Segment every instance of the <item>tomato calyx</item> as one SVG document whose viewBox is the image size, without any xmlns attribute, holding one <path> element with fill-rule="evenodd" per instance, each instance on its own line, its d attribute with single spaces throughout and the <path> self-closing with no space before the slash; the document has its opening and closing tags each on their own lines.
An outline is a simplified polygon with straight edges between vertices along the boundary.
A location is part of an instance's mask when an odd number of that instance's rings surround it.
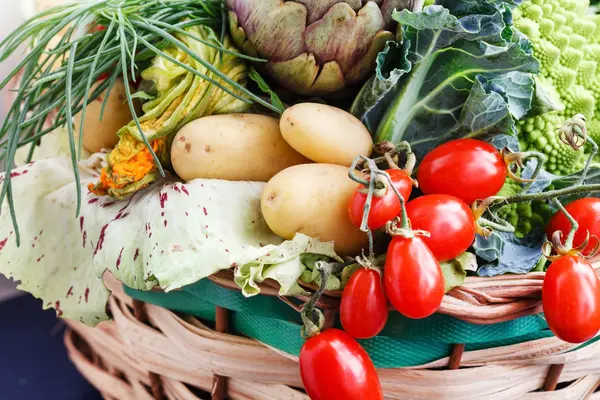
<svg viewBox="0 0 600 400">
<path fill-rule="evenodd" d="M 417 160 L 415 155 L 412 151 L 409 143 L 405 141 L 397 145 L 388 141 L 383 141 L 374 145 L 374 149 L 375 153 L 380 155 L 380 157 L 374 159 L 375 163 L 380 165 L 384 160 L 391 169 L 398 169 L 406 172 L 408 176 L 411 176 L 416 165 Z M 401 162 L 401 155 L 404 155 L 404 168 L 398 167 Z M 418 182 L 411 178 L 414 186 L 418 188 Z"/>
<path fill-rule="evenodd" d="M 589 230 L 586 234 L 586 237 L 580 245 L 575 247 L 572 244 L 572 239 L 569 243 L 569 235 L 563 242 L 563 233 L 560 231 L 555 231 L 550 239 L 543 244 L 542 251 L 544 255 L 548 260 L 553 261 L 565 256 L 577 256 L 587 260 L 595 258 L 600 251 L 600 240 L 594 235 L 590 235 Z M 595 240 L 594 248 L 585 255 L 583 253 L 589 244 L 591 239 Z"/>
<path fill-rule="evenodd" d="M 398 217 L 392 221 L 388 222 L 386 226 L 386 233 L 391 236 L 395 237 L 399 236 L 407 239 L 411 239 L 419 236 L 424 237 L 431 237 L 430 232 L 423 230 L 413 230 L 409 219 L 406 214 L 406 210 L 403 210 L 404 215 Z"/>
<path fill-rule="evenodd" d="M 363 253 L 361 256 L 357 256 L 355 259 L 356 263 L 360 265 L 363 268 L 370 270 L 376 271 L 381 277 L 383 272 L 381 268 L 382 267 L 376 266 L 374 258 L 372 257 L 367 256 Z"/>
<path fill-rule="evenodd" d="M 484 216 L 489 210 L 490 206 L 498 202 L 502 202 L 505 198 L 498 196 L 491 196 L 484 200 L 477 200 L 472 204 L 471 208 L 476 225 L 476 233 L 485 238 L 489 238 L 496 229 L 503 232 L 514 232 L 515 228 L 506 221 L 500 220 L 493 221 L 486 218 Z M 493 213 L 489 213 L 494 217 Z"/>
<path fill-rule="evenodd" d="M 577 247 L 573 247 L 568 244 L 568 236 L 563 243 L 563 235 L 561 231 L 555 231 L 552 236 L 551 239 L 543 244 L 542 251 L 544 255 L 548 260 L 553 261 L 565 256 L 577 256 L 587 260 L 592 259 L 597 256 L 600 250 L 600 241 L 596 236 L 592 236 L 587 232 L 586 237 L 582 243 Z M 584 249 L 589 245 L 590 239 L 594 239 L 596 242 L 593 249 L 586 255 L 583 254 Z"/>
<path fill-rule="evenodd" d="M 563 242 L 563 233 L 560 229 L 553 233 L 550 239 L 543 244 L 542 251 L 545 257 L 552 262 L 565 256 L 577 256 L 586 260 L 591 259 L 597 256 L 600 250 L 600 240 L 594 235 L 590 235 L 589 231 L 586 231 L 586 237 L 580 245 L 576 246 L 573 245 L 575 236 L 579 228 L 579 224 L 575 218 L 570 214 L 558 199 L 552 199 L 559 209 L 564 214 L 571 224 L 571 229 L 567 236 Z M 590 243 L 590 239 L 594 239 L 595 243 L 594 248 L 585 255 L 583 253 Z"/>
<path fill-rule="evenodd" d="M 564 125 L 557 129 L 559 138 L 564 144 L 568 145 L 575 150 L 578 150 L 584 146 L 590 139 L 587 134 L 586 117 L 582 114 L 578 114 L 566 121 Z"/>
<path fill-rule="evenodd" d="M 387 194 L 389 189 L 391 185 L 391 178 L 388 178 L 389 174 L 386 176 L 382 174 L 377 174 L 374 181 L 373 197 L 379 198 L 383 197 Z M 359 192 L 368 195 L 370 190 L 370 186 L 365 186 L 361 189 L 359 189 Z"/>
<path fill-rule="evenodd" d="M 547 160 L 547 157 L 542 153 L 534 151 L 522 152 L 514 152 L 507 147 L 501 150 L 501 156 L 506 165 L 506 170 L 508 177 L 509 177 L 516 182 L 521 183 L 533 183 L 538 177 L 544 164 Z M 537 162 L 535 170 L 531 178 L 526 178 L 520 177 L 515 174 L 515 170 L 523 170 L 526 161 L 531 158 L 536 158 Z"/>
</svg>

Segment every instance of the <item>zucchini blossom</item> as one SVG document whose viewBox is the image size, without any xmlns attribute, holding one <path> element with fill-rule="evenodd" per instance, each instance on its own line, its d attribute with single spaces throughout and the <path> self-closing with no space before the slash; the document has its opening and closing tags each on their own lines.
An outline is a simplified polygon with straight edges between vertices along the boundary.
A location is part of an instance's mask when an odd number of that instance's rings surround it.
<svg viewBox="0 0 600 400">
<path fill-rule="evenodd" d="M 142 78 L 156 86 L 156 97 L 143 104 L 143 115 L 138 119 L 143 132 L 162 165 L 167 167 L 170 162 L 170 150 L 172 141 L 179 128 L 191 121 L 209 115 L 243 112 L 248 109 L 248 104 L 227 93 L 210 82 L 163 57 L 153 58 L 151 66 L 142 72 Z M 90 183 L 89 190 L 98 195 L 109 195 L 118 199 L 122 199 L 147 186 L 159 177 L 158 169 L 150 152 L 144 142 L 135 121 L 131 121 L 128 125 L 118 131 L 119 141 L 108 157 L 108 166 L 103 169 L 99 182 L 94 185 Z M 228 37 L 221 43 L 213 30 L 205 26 L 193 26 L 185 29 L 190 35 L 178 34 L 174 35 L 198 56 L 225 74 L 233 81 L 242 86 L 246 84 L 248 69 L 244 60 L 232 54 L 223 52 L 191 37 L 197 37 L 232 51 L 236 51 Z M 169 56 L 227 87 L 225 83 L 206 67 L 182 50 L 173 45 L 163 50 Z"/>
</svg>

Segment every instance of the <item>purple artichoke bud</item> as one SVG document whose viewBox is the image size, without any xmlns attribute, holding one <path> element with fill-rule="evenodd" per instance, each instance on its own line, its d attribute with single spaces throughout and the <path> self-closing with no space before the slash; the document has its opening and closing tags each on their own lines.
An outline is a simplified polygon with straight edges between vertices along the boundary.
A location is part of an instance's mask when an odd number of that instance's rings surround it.
<svg viewBox="0 0 600 400">
<path fill-rule="evenodd" d="M 375 1 L 353 0 L 227 0 L 232 37 L 237 47 L 249 55 L 267 59 L 266 69 L 280 84 L 290 90 L 303 95 L 322 95 L 338 91 L 348 86 L 357 85 L 374 71 L 376 57 L 387 41 L 393 39 L 391 15 L 394 9 L 420 9 L 424 0 L 379 0 Z"/>
</svg>

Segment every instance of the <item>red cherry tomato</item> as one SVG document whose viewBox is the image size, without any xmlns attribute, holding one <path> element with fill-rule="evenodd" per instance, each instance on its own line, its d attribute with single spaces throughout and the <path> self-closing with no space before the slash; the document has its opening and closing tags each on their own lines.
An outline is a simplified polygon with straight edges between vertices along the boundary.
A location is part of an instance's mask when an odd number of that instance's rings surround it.
<svg viewBox="0 0 600 400">
<path fill-rule="evenodd" d="M 400 203 L 393 189 L 389 188 L 383 197 L 377 197 L 373 196 L 368 221 L 368 227 L 372 230 L 381 228 L 389 221 L 395 218 L 400 213 L 401 207 Z M 360 227 L 361 225 L 365 203 L 367 198 L 367 194 L 359 192 L 364 188 L 361 184 L 351 198 L 348 206 L 350 218 L 352 222 L 355 226 Z M 394 185 L 402 197 L 406 200 L 410 197 L 412 190 L 412 180 L 406 172 L 396 169 L 385 170 L 387 171 Z"/>
<path fill-rule="evenodd" d="M 422 239 L 429 248 L 439 262 L 453 259 L 465 252 L 474 242 L 476 231 L 476 224 L 471 209 L 462 201 L 457 198 L 447 195 L 426 195 L 411 201 L 406 205 L 406 210 L 413 229 L 428 231 L 431 237 L 422 237 Z"/>
<path fill-rule="evenodd" d="M 474 201 L 496 195 L 502 187 L 507 176 L 506 165 L 499 152 L 491 145 L 483 141 L 472 139 L 458 139 L 446 143 L 436 148 L 426 155 L 419 166 L 417 178 L 420 187 L 424 194 L 445 194 L 454 196 L 471 205 Z"/>
<path fill-rule="evenodd" d="M 407 317 L 415 319 L 424 318 L 434 313 L 441 305 L 444 295 L 444 279 L 441 267 L 431 251 L 420 237 L 409 239 L 397 235 L 389 245 L 384 272 L 384 278 L 385 292 L 389 300 L 396 310 Z"/>
<path fill-rule="evenodd" d="M 542 289 L 542 298 L 545 317 L 549 327 L 557 337 L 567 342 L 576 343 L 581 343 L 593 338 L 600 329 L 600 280 L 591 265 L 581 257 L 568 255 L 560 258 L 552 263 L 546 273 Z"/>
<path fill-rule="evenodd" d="M 355 339 L 345 332 L 338 329 L 329 329 L 305 341 L 301 350 L 299 360 L 302 381 L 311 400 L 383 400 L 383 393 L 376 370 L 373 363 L 366 352 Z"/>
<path fill-rule="evenodd" d="M 590 234 L 600 238 L 600 199 L 596 198 L 585 198 L 574 201 L 565 207 L 568 213 L 579 223 L 579 228 L 575 235 L 573 244 L 576 248 L 581 245 L 585 239 L 588 232 Z M 557 231 L 561 231 L 565 239 L 571 229 L 571 225 L 564 213 L 559 211 L 551 219 L 547 227 L 546 232 L 549 239 Z M 583 255 L 588 255 L 594 248 L 596 244 L 596 240 L 590 240 L 590 244 L 583 250 Z"/>
<path fill-rule="evenodd" d="M 388 317 L 388 304 L 387 299 L 383 290 L 380 273 L 372 269 L 361 268 L 352 275 L 343 292 L 340 308 L 340 320 L 345 331 L 355 338 L 364 339 L 373 337 L 380 333 L 386 324 Z"/>
</svg>

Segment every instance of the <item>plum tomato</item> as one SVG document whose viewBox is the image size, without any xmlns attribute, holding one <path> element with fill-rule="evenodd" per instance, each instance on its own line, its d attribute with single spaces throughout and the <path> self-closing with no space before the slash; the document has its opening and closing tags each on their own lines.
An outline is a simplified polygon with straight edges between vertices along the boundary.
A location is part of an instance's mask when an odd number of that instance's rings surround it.
<svg viewBox="0 0 600 400">
<path fill-rule="evenodd" d="M 474 242 L 476 231 L 476 224 L 471 209 L 461 200 L 451 195 L 425 195 L 409 202 L 406 206 L 407 215 L 411 223 L 412 228 L 429 232 L 430 237 L 421 237 L 439 262 L 447 261 L 455 258 L 465 252 Z"/>
<path fill-rule="evenodd" d="M 600 279 L 591 265 L 580 256 L 566 255 L 552 262 L 545 275 L 542 288 L 542 300 L 545 317 L 549 327 L 556 336 L 564 341 L 572 343 L 581 343 L 593 338 L 600 329 Z"/>
<path fill-rule="evenodd" d="M 585 239 L 588 233 L 600 239 L 600 199 L 596 198 L 583 198 L 568 204 L 564 207 L 570 215 L 578 222 L 579 226 L 578 230 L 575 235 L 573 243 L 573 247 L 579 247 Z M 546 233 L 549 240 L 556 231 L 561 231 L 565 239 L 571 230 L 571 224 L 563 212 L 559 211 L 551 218 L 547 226 Z M 596 240 L 590 240 L 590 242 L 582 252 L 583 255 L 588 255 L 594 248 L 596 244 Z"/>
<path fill-rule="evenodd" d="M 378 229 L 386 225 L 387 222 L 398 216 L 401 210 L 401 204 L 394 191 L 389 187 L 387 191 L 382 197 L 377 197 L 373 196 L 368 221 L 368 227 L 372 230 Z M 360 191 L 365 187 L 360 185 L 354 194 L 350 199 L 348 208 L 350 218 L 353 224 L 360 228 L 363 216 L 364 206 L 368 195 Z M 412 191 L 412 180 L 406 172 L 396 169 L 386 170 L 399 193 L 405 200 L 408 200 Z"/>
<path fill-rule="evenodd" d="M 340 309 L 340 317 L 341 323 L 345 331 L 355 338 L 364 339 L 370 338 L 379 334 L 386 324 L 388 317 L 388 303 L 383 289 L 381 273 L 373 269 L 359 268 L 351 277 L 343 291 Z"/>
<path fill-rule="evenodd" d="M 337 329 L 329 329 L 307 340 L 302 347 L 299 358 L 299 362 L 302 381 L 311 400 L 383 400 L 383 394 L 378 375 L 373 363 L 366 352 L 354 338 L 344 331 Z"/>
<path fill-rule="evenodd" d="M 395 309 L 406 317 L 417 319 L 424 318 L 432 314 L 440 307 L 445 293 L 444 278 L 440 265 L 431 251 L 420 237 L 408 238 L 398 236 L 393 238 L 388 248 L 384 272 L 384 282 L 385 292 L 390 302 Z"/>
<path fill-rule="evenodd" d="M 420 187 L 424 194 L 445 194 L 454 196 L 462 200 L 469 205 L 479 199 L 483 199 L 497 194 L 504 184 L 507 174 L 507 167 L 499 151 L 492 145 L 476 139 L 457 139 L 441 145 L 433 150 L 425 156 L 419 166 L 417 177 Z"/>
</svg>

